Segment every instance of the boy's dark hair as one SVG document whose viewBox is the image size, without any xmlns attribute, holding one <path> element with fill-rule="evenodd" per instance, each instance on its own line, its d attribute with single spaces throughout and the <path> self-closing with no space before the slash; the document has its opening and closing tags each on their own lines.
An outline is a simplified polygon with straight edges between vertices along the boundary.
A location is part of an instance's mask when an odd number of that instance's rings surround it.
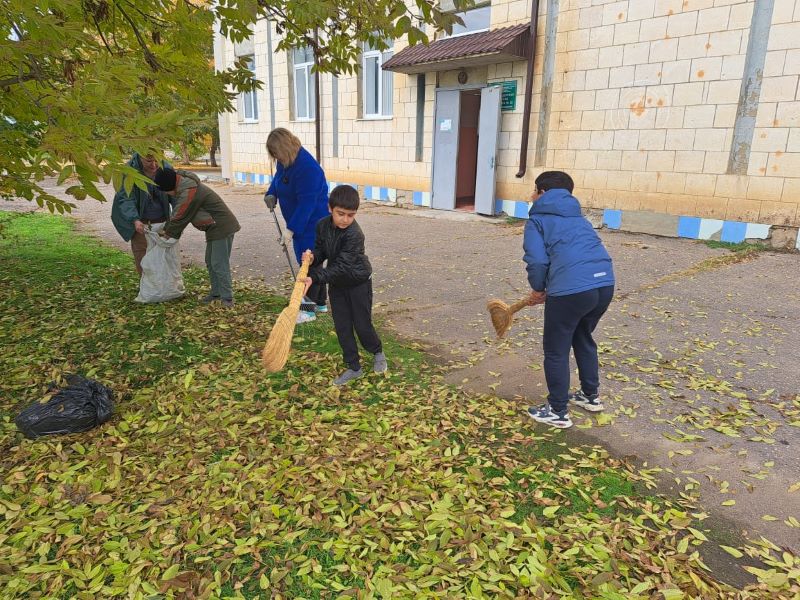
<svg viewBox="0 0 800 600">
<path fill-rule="evenodd" d="M 560 171 L 545 171 L 536 178 L 535 183 L 537 190 L 544 192 L 554 189 L 565 189 L 569 192 L 572 193 L 574 189 L 574 181 L 567 173 Z"/>
<path fill-rule="evenodd" d="M 338 207 L 347 210 L 357 211 L 360 204 L 360 200 L 358 192 L 352 187 L 348 185 L 338 185 L 330 192 L 329 199 L 330 208 L 334 208 Z"/>
<path fill-rule="evenodd" d="M 175 190 L 177 176 L 176 171 L 170 168 L 159 168 L 156 173 L 153 179 L 155 183 L 162 191 L 169 192 Z"/>
</svg>

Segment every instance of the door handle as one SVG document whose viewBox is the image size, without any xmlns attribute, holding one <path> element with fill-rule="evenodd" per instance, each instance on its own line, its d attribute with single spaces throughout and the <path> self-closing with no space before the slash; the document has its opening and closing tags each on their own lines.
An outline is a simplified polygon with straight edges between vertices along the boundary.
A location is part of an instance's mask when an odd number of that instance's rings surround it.
<svg viewBox="0 0 800 600">
<path fill-rule="evenodd" d="M 495 167 L 495 156 L 490 157 L 490 161 L 489 168 L 492 169 Z"/>
</svg>

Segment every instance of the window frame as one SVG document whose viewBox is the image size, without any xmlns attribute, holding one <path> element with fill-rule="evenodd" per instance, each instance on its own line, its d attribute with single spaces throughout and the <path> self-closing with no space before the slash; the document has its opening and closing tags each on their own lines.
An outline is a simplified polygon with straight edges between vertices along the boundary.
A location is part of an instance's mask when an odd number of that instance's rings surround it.
<svg viewBox="0 0 800 600">
<path fill-rule="evenodd" d="M 392 97 L 394 93 L 394 88 L 393 73 L 389 71 L 384 71 L 382 67 L 385 61 L 392 57 L 394 52 L 391 40 L 387 49 L 382 51 L 376 48 L 369 47 L 365 44 L 362 48 L 362 58 L 361 62 L 362 72 L 361 76 L 362 96 L 362 118 L 365 120 L 386 120 L 393 119 L 393 97 L 389 99 L 389 113 L 384 113 L 384 77 L 391 77 L 392 91 Z M 375 105 L 377 106 L 378 112 L 374 113 L 368 113 L 367 108 L 369 104 L 368 99 L 369 90 L 367 86 L 367 61 L 371 59 L 377 59 L 377 97 Z"/>
<path fill-rule="evenodd" d="M 255 89 L 247 92 L 241 92 L 240 96 L 241 102 L 240 122 L 247 123 L 259 123 L 258 99 L 257 90 Z M 249 58 L 251 65 L 250 69 L 254 78 L 256 74 L 256 65 L 255 54 L 247 55 L 240 58 Z M 247 117 L 247 111 L 248 107 L 250 108 L 251 116 Z"/>
<path fill-rule="evenodd" d="M 294 120 L 302 122 L 315 121 L 317 108 L 316 106 L 315 75 L 311 70 L 314 65 L 313 52 L 311 61 L 306 60 L 300 63 L 295 62 L 294 52 L 300 49 L 292 49 L 292 81 L 294 101 Z M 306 103 L 305 107 L 306 116 L 300 116 L 299 97 L 297 85 L 300 76 L 304 78 L 306 89 Z M 302 49 L 310 49 L 307 46 Z"/>
<path fill-rule="evenodd" d="M 455 38 L 482 32 L 490 31 L 491 27 L 491 3 L 475 6 L 474 6 L 468 10 L 455 13 L 458 16 L 466 15 L 468 13 L 480 10 L 488 9 L 488 20 L 486 28 L 468 30 L 443 36 L 446 38 Z M 456 25 L 456 27 L 461 27 L 460 25 Z"/>
</svg>

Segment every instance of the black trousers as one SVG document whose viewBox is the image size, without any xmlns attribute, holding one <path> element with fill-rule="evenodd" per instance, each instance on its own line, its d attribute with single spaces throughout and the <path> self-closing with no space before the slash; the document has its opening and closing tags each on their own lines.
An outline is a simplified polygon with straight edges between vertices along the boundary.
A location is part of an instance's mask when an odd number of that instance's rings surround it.
<svg viewBox="0 0 800 600">
<path fill-rule="evenodd" d="M 566 410 L 569 396 L 570 378 L 569 353 L 572 348 L 577 363 L 582 391 L 589 396 L 598 392 L 599 384 L 599 373 L 597 347 L 592 335 L 600 319 L 606 311 L 613 297 L 614 286 L 608 286 L 587 291 L 563 296 L 547 296 L 544 313 L 544 370 L 549 393 L 548 400 L 552 410 L 559 412 Z"/>
<path fill-rule="evenodd" d="M 373 298 L 372 281 L 368 281 L 353 287 L 346 288 L 329 286 L 330 307 L 338 340 L 342 349 L 344 361 L 351 369 L 356 370 L 360 369 L 360 359 L 356 339 L 356 335 L 364 348 L 372 354 L 382 352 L 382 344 L 373 325 L 371 315 Z"/>
<path fill-rule="evenodd" d="M 306 294 L 307 298 L 316 304 L 322 306 L 327 304 L 327 286 L 326 284 L 313 281 Z"/>
</svg>

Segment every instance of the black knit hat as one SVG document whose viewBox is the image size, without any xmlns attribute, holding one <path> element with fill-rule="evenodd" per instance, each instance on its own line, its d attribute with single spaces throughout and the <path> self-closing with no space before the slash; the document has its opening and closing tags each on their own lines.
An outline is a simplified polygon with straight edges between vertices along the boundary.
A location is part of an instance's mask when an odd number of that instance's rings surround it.
<svg viewBox="0 0 800 600">
<path fill-rule="evenodd" d="M 176 171 L 170 168 L 159 168 L 156 173 L 153 179 L 155 183 L 162 191 L 169 192 L 175 190 L 177 176 Z"/>
</svg>

